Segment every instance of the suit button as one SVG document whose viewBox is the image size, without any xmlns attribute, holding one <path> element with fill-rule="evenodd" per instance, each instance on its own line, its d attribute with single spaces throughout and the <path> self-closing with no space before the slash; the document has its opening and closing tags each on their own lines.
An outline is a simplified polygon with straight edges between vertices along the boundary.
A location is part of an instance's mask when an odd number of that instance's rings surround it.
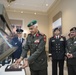
<svg viewBox="0 0 76 75">
<path fill-rule="evenodd" d="M 41 59 L 42 61 L 44 60 L 42 59 Z"/>
<path fill-rule="evenodd" d="M 60 45 L 59 43 L 58 45 Z"/>
</svg>

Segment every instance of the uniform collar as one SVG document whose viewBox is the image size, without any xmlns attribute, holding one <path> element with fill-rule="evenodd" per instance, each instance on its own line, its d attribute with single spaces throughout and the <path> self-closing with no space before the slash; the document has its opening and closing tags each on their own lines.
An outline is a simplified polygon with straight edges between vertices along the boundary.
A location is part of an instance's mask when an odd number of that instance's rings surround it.
<svg viewBox="0 0 76 75">
<path fill-rule="evenodd" d="M 57 38 L 61 38 L 61 36 L 59 35 L 55 35 L 54 38 L 59 37 Z"/>
<path fill-rule="evenodd" d="M 40 33 L 39 30 L 37 33 L 33 35 L 34 37 L 38 37 Z"/>
</svg>

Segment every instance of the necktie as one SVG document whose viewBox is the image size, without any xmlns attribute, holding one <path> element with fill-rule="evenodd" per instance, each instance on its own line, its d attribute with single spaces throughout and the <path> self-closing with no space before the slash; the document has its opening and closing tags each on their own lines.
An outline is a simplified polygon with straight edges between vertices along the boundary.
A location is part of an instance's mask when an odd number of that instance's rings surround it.
<svg viewBox="0 0 76 75">
<path fill-rule="evenodd" d="M 56 40 L 57 39 L 60 37 L 56 36 Z"/>
<path fill-rule="evenodd" d="M 22 39 L 20 37 L 19 41 L 22 42 Z"/>
</svg>

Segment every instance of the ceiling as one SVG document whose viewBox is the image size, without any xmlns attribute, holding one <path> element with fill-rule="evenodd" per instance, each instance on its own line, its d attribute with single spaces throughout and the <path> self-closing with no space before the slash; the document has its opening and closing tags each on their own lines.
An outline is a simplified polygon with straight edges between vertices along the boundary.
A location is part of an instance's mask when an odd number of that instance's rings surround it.
<svg viewBox="0 0 76 75">
<path fill-rule="evenodd" d="M 47 12 L 52 5 L 56 0 L 16 0 L 10 3 L 7 2 L 7 0 L 0 0 L 0 3 L 3 4 L 4 4 L 4 5 L 8 10 L 8 8 L 13 9 L 18 9 L 25 10 L 34 11 L 43 12 Z"/>
</svg>

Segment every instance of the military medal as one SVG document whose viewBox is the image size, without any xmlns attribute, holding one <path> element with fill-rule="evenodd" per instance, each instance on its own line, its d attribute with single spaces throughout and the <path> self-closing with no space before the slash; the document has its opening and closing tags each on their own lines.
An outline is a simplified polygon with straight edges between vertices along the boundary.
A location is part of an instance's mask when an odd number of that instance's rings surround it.
<svg viewBox="0 0 76 75">
<path fill-rule="evenodd" d="M 55 42 L 55 40 L 52 40 L 52 42 Z"/>
<path fill-rule="evenodd" d="M 37 40 L 34 41 L 34 43 L 39 43 L 40 42 L 38 38 Z"/>
</svg>

